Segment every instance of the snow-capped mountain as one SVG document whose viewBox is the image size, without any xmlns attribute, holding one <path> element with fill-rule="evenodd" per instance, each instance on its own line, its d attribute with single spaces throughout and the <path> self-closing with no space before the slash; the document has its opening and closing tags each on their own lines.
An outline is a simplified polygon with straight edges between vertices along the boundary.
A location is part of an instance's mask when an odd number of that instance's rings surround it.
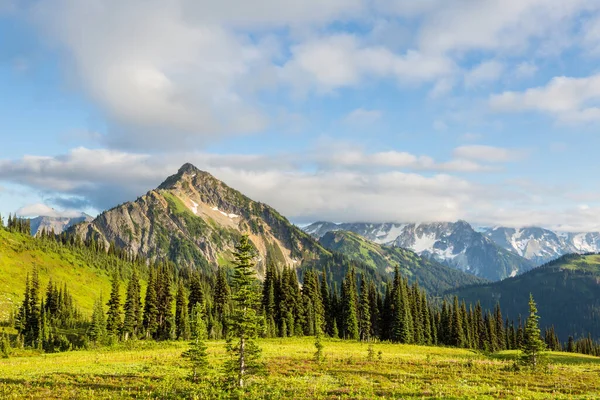
<svg viewBox="0 0 600 400">
<path fill-rule="evenodd" d="M 40 216 L 30 219 L 31 234 L 34 236 L 43 230 L 47 232 L 53 232 L 58 235 L 77 223 L 93 221 L 93 218 L 85 213 L 81 213 L 81 215 L 76 217 L 66 217 L 44 216 Z"/>
<path fill-rule="evenodd" d="M 579 253 L 600 252 L 600 233 L 596 232 L 586 233 L 578 233 L 556 232 L 542 228 L 536 227 L 514 228 L 496 227 L 485 230 L 484 235 L 492 240 L 500 246 L 533 262 L 537 265 L 542 264 L 566 254 L 573 253 Z"/>
<path fill-rule="evenodd" d="M 328 231 L 343 230 L 354 232 L 376 243 L 396 246 L 410 249 L 422 256 L 428 257 L 460 270 L 491 280 L 498 280 L 524 272 L 532 268 L 534 264 L 528 260 L 495 244 L 491 239 L 476 231 L 465 220 L 452 223 L 448 222 L 409 224 L 385 223 L 380 224 L 366 223 L 349 223 L 337 224 L 329 222 L 317 222 L 304 228 L 306 232 L 318 238 L 322 236 Z"/>
</svg>

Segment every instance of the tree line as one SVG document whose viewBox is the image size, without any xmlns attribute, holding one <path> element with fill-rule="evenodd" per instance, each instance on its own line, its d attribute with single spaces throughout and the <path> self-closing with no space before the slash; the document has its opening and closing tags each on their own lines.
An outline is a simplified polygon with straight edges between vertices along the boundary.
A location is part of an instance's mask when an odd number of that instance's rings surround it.
<svg viewBox="0 0 600 400">
<path fill-rule="evenodd" d="M 266 267 L 264 280 L 253 284 L 260 295 L 259 307 L 255 310 L 260 319 L 259 336 L 266 337 L 308 336 L 323 334 L 335 338 L 369 341 L 376 340 L 427 345 L 446 345 L 492 352 L 507 349 L 519 349 L 524 345 L 525 323 L 519 318 L 517 323 L 504 317 L 498 304 L 491 310 L 484 310 L 479 303 L 468 305 L 456 297 L 440 299 L 429 298 L 416 281 L 412 284 L 396 269 L 392 280 L 380 282 L 350 267 L 339 285 L 327 275 L 330 268 L 304 270 L 302 285 L 294 268 Z M 123 260 L 117 269 L 111 268 L 112 286 L 108 299 L 96 298 L 91 320 L 82 316 L 65 286 L 49 283 L 44 300 L 39 301 L 40 289 L 36 270 L 27 280 L 23 304 L 13 320 L 19 334 L 19 343 L 25 346 L 49 349 L 63 349 L 65 340 L 74 348 L 96 343 L 136 339 L 170 340 L 174 339 L 187 340 L 196 335 L 212 339 L 227 339 L 235 302 L 231 286 L 231 270 L 221 267 L 213 274 L 190 269 L 178 269 L 173 263 L 167 262 L 146 266 L 147 261 L 133 258 L 124 251 L 110 250 L 92 240 L 85 242 L 64 235 L 55 236 L 45 233 L 36 242 L 52 242 L 56 245 L 85 249 L 96 257 Z M 590 338 L 560 342 L 552 326 L 544 334 L 544 342 L 549 349 L 571 351 L 597 355 L 599 344 Z M 121 300 L 120 285 L 126 283 L 126 296 Z"/>
</svg>

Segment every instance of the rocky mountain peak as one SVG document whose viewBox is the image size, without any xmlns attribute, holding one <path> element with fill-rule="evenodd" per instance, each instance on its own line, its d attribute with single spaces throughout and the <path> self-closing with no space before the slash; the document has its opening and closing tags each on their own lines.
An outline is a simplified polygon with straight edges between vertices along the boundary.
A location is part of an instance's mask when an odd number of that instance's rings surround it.
<svg viewBox="0 0 600 400">
<path fill-rule="evenodd" d="M 168 190 L 174 188 L 179 183 L 186 181 L 190 182 L 197 178 L 199 178 L 195 180 L 202 180 L 202 185 L 206 185 L 208 180 L 212 181 L 209 183 L 217 184 L 219 181 L 213 177 L 210 173 L 201 170 L 196 167 L 190 163 L 184 163 L 179 169 L 177 173 L 168 177 L 158 188 L 159 189 Z"/>
</svg>

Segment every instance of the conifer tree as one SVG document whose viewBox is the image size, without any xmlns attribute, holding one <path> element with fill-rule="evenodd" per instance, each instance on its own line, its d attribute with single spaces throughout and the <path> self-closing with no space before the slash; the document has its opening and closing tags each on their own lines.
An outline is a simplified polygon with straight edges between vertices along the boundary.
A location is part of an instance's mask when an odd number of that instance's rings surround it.
<svg viewBox="0 0 600 400">
<path fill-rule="evenodd" d="M 189 340 L 190 336 L 190 326 L 189 322 L 188 313 L 187 301 L 186 301 L 183 283 L 180 282 L 176 296 L 175 326 L 176 330 L 175 334 L 177 339 Z"/>
<path fill-rule="evenodd" d="M 465 341 L 463 326 L 463 319 L 457 296 L 454 296 L 452 312 L 452 322 L 451 343 L 453 346 L 460 347 L 464 347 Z"/>
<path fill-rule="evenodd" d="M 149 338 L 154 336 L 156 332 L 158 326 L 157 317 L 158 315 L 157 302 L 154 273 L 152 269 L 150 269 L 144 305 L 143 324 L 144 328 L 146 332 L 146 337 Z"/>
<path fill-rule="evenodd" d="M 111 292 L 109 300 L 107 303 L 108 309 L 106 321 L 106 330 L 108 335 L 112 335 L 118 337 L 120 329 L 122 324 L 121 313 L 121 307 L 119 289 L 119 282 L 118 275 L 115 271 L 111 284 Z"/>
<path fill-rule="evenodd" d="M 193 273 L 190 279 L 190 287 L 188 301 L 188 315 L 191 315 L 192 309 L 196 304 L 202 304 L 204 301 L 204 295 L 201 282 L 200 275 L 197 273 Z"/>
<path fill-rule="evenodd" d="M 532 295 L 530 293 L 529 306 L 529 315 L 526 322 L 524 333 L 524 341 L 521 349 L 523 353 L 522 360 L 525 364 L 535 369 L 538 365 L 543 351 L 547 348 L 541 338 L 539 324 L 539 317 L 537 314 L 537 308 Z"/>
<path fill-rule="evenodd" d="M 214 293 L 214 304 L 217 315 L 220 320 L 226 311 L 230 298 L 230 288 L 227 279 L 225 271 L 222 267 L 218 268 L 217 275 Z"/>
<path fill-rule="evenodd" d="M 357 295 L 354 268 L 347 273 L 342 286 L 342 295 L 343 319 L 343 337 L 348 339 L 355 340 L 359 340 L 359 331 L 357 307 Z"/>
<path fill-rule="evenodd" d="M 256 280 L 253 260 L 256 255 L 247 235 L 243 235 L 236 249 L 234 263 L 235 267 L 232 284 L 233 288 L 233 309 L 229 321 L 229 333 L 226 348 L 231 357 L 225 364 L 226 375 L 235 380 L 235 386 L 244 387 L 248 376 L 259 371 L 262 366 L 259 361 L 260 349 L 254 340 L 258 332 L 259 318 L 258 308 L 260 304 L 260 297 Z"/>
<path fill-rule="evenodd" d="M 124 340 L 128 340 L 131 337 L 137 337 L 142 323 L 142 319 L 141 290 L 139 279 L 136 270 L 134 270 L 127 286 L 126 298 L 124 306 L 124 317 L 123 326 Z"/>
<path fill-rule="evenodd" d="M 360 340 L 365 341 L 369 341 L 371 337 L 371 322 L 370 303 L 369 299 L 368 284 L 363 276 L 361 287 L 359 321 Z"/>
<path fill-rule="evenodd" d="M 94 305 L 90 327 L 88 331 L 88 335 L 92 341 L 96 343 L 102 341 L 106 334 L 106 323 L 103 305 L 102 296 L 95 301 Z"/>
<path fill-rule="evenodd" d="M 172 307 L 173 297 L 171 291 L 171 280 L 167 270 L 168 266 L 167 265 L 163 265 L 157 270 L 154 283 L 156 295 L 157 326 L 155 338 L 159 340 L 168 340 L 172 338 L 174 325 Z"/>
</svg>

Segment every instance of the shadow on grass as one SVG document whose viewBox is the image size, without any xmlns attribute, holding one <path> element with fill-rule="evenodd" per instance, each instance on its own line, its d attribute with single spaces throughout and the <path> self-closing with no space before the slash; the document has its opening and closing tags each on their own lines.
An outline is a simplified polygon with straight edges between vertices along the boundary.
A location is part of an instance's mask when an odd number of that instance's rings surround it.
<svg viewBox="0 0 600 400">
<path fill-rule="evenodd" d="M 84 390 L 85 389 L 97 391 L 114 392 L 137 392 L 147 387 L 160 381 L 161 379 L 157 377 L 142 377 L 134 375 L 114 375 L 110 374 L 88 375 L 83 375 L 64 373 L 55 373 L 46 375 L 34 380 L 11 378 L 7 378 L 0 379 L 1 385 L 15 385 L 21 388 L 30 388 L 41 387 L 54 389 L 58 386 L 68 388 Z"/>
</svg>

